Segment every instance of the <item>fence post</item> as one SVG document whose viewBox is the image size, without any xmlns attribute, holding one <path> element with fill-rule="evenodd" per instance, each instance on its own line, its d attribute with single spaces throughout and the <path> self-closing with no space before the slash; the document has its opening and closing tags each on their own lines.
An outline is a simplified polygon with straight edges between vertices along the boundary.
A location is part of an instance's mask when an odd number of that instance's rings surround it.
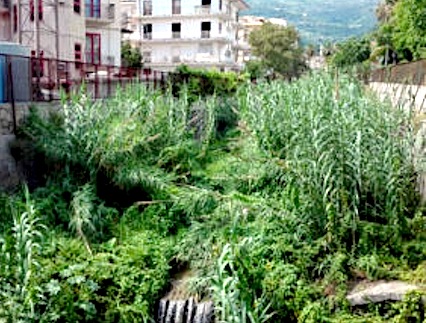
<svg viewBox="0 0 426 323">
<path fill-rule="evenodd" d="M 99 65 L 95 64 L 95 81 L 94 79 L 95 84 L 95 88 L 94 99 L 97 99 L 99 94 L 98 91 L 99 90 L 98 87 L 99 84 L 97 83 L 99 82 L 98 75 L 98 66 Z"/>
<path fill-rule="evenodd" d="M 164 88 L 165 84 L 165 77 L 164 76 L 165 72 L 161 71 L 161 88 Z"/>
<path fill-rule="evenodd" d="M 12 109 L 13 127 L 13 133 L 16 134 L 17 132 L 16 110 L 15 103 L 14 90 L 14 86 L 12 68 L 12 63 L 9 59 L 7 63 L 8 68 L 8 72 L 10 97 L 10 101 Z"/>
<path fill-rule="evenodd" d="M 48 83 L 49 97 L 49 101 L 52 101 L 53 99 L 53 94 L 52 92 L 54 87 L 53 86 L 53 78 L 52 80 L 53 69 L 52 62 L 54 62 L 50 59 L 47 60 L 48 64 Z M 56 61 L 56 65 L 58 62 L 59 61 Z"/>
<path fill-rule="evenodd" d="M 111 95 L 111 68 L 108 64 L 107 69 L 107 96 L 110 97 Z"/>
</svg>

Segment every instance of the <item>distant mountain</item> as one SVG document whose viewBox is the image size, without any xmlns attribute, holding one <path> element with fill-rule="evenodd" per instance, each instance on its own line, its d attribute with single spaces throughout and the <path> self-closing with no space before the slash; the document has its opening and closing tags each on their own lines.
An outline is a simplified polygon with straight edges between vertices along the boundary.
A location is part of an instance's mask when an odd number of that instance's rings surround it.
<svg viewBox="0 0 426 323">
<path fill-rule="evenodd" d="M 256 15 L 268 17 L 273 17 L 286 19 L 289 23 L 297 27 L 301 34 L 304 42 L 315 43 L 330 41 L 338 41 L 349 37 L 363 34 L 373 29 L 376 23 L 375 10 L 379 0 L 245 0 L 251 7 L 250 11 L 245 11 L 243 15 Z"/>
</svg>

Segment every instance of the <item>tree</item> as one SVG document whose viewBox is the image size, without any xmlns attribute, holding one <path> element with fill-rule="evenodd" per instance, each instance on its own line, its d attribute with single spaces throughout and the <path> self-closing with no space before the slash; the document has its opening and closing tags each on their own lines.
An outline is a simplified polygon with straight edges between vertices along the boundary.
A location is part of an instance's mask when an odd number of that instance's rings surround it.
<svg viewBox="0 0 426 323">
<path fill-rule="evenodd" d="M 390 23 L 393 31 L 392 41 L 397 52 L 403 57 L 408 60 L 417 59 L 426 57 L 426 0 L 400 0 L 395 5 L 392 19 Z"/>
<path fill-rule="evenodd" d="M 388 63 L 391 61 L 405 60 L 409 61 L 426 57 L 426 0 L 386 0 L 380 4 L 376 12 L 379 22 L 379 27 L 376 33 L 377 49 L 374 51 L 384 57 L 383 61 Z"/>
<path fill-rule="evenodd" d="M 341 43 L 337 44 L 335 52 L 331 59 L 331 64 L 337 67 L 345 67 L 357 65 L 366 61 L 370 58 L 371 52 L 370 46 L 370 42 L 366 36 L 362 38 L 351 38 Z"/>
<path fill-rule="evenodd" d="M 125 67 L 134 68 L 141 68 L 143 64 L 142 63 L 142 56 L 139 50 L 131 46 L 130 43 L 127 42 L 122 45 L 121 52 L 122 65 Z"/>
<path fill-rule="evenodd" d="M 299 42 L 299 35 L 297 31 L 294 27 L 286 27 L 269 23 L 265 23 L 258 29 L 250 33 L 249 41 L 254 55 L 263 63 L 266 68 L 271 69 L 274 73 L 278 73 L 288 79 L 299 76 L 306 67 L 303 56 L 303 50 L 298 46 Z"/>
</svg>

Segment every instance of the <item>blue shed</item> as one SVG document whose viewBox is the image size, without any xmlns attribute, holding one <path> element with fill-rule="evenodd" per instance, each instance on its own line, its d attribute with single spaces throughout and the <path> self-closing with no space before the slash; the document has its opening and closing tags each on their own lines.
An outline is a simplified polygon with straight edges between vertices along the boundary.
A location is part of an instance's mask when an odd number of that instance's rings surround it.
<svg viewBox="0 0 426 323">
<path fill-rule="evenodd" d="M 8 85 L 10 84 L 8 76 L 8 63 L 10 62 L 12 66 L 12 75 L 14 87 L 14 95 L 16 101 L 30 101 L 31 86 L 30 75 L 30 52 L 29 48 L 19 44 L 8 42 L 0 42 L 0 103 L 8 102 Z"/>
</svg>

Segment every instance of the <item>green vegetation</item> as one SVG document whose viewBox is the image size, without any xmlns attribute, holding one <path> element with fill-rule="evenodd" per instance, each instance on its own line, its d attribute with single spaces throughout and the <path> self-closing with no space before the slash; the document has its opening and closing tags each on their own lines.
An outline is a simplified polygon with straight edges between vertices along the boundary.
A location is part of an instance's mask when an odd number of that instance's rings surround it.
<svg viewBox="0 0 426 323">
<path fill-rule="evenodd" d="M 426 0 L 384 0 L 377 6 L 376 13 L 379 23 L 375 31 L 371 34 L 347 40 L 336 45 L 331 62 L 333 65 L 338 67 L 359 65 L 360 64 L 378 63 L 384 65 L 410 61 L 426 58 Z"/>
<path fill-rule="evenodd" d="M 282 76 L 286 79 L 290 79 L 299 77 L 305 68 L 304 59 L 302 55 L 303 51 L 299 46 L 299 37 L 298 33 L 294 27 L 286 27 L 269 23 L 265 23 L 259 28 L 254 30 L 250 33 L 249 40 L 253 54 L 259 61 L 263 65 L 263 69 Z M 253 68 L 253 63 L 248 66 Z M 252 74 L 256 75 L 257 72 Z"/>
<path fill-rule="evenodd" d="M 400 0 L 396 1 L 386 1 L 389 8 L 389 14 L 382 19 L 382 23 L 378 32 L 381 45 L 388 46 L 398 54 L 399 60 L 406 60 L 410 61 L 414 59 L 426 58 L 426 0 Z"/>
<path fill-rule="evenodd" d="M 331 58 L 331 63 L 332 65 L 340 68 L 358 65 L 363 63 L 369 60 L 371 54 L 371 50 L 370 41 L 367 36 L 363 38 L 351 38 L 341 43 L 337 44 L 336 48 L 335 53 Z"/>
<path fill-rule="evenodd" d="M 191 68 L 185 65 L 180 65 L 170 76 L 169 82 L 172 86 L 172 93 L 176 96 L 183 94 L 184 96 L 188 96 L 191 102 L 198 100 L 199 96 L 203 97 L 215 95 L 219 97 L 225 96 L 225 97 L 229 96 L 237 91 L 239 85 L 245 82 L 245 76 L 240 76 L 234 72 L 222 72 L 215 70 L 208 70 Z"/>
<path fill-rule="evenodd" d="M 124 67 L 135 68 L 141 68 L 142 66 L 142 55 L 138 49 L 132 47 L 130 43 L 126 42 L 122 44 L 121 49 L 121 55 L 122 63 Z"/>
<path fill-rule="evenodd" d="M 41 154 L 46 165 L 46 184 L 30 194 L 26 191 L 10 196 L 0 195 L 0 210 L 2 229 L 0 275 L 0 318 L 14 322 L 151 322 L 155 314 L 155 304 L 168 290 L 171 276 L 183 268 L 191 270 L 190 292 L 202 299 L 209 298 L 215 301 L 217 319 L 223 322 L 423 322 L 425 313 L 419 294 L 410 295 L 404 302 L 350 309 L 344 296 L 354 281 L 400 278 L 418 283 L 425 282 L 426 219 L 418 200 L 412 156 L 413 130 L 409 116 L 382 103 L 365 92 L 358 82 L 346 76 L 335 79 L 326 73 L 304 77 L 293 83 L 275 81 L 254 86 L 244 82 L 215 96 L 196 98 L 190 84 L 174 97 L 172 90 L 161 93 L 134 86 L 122 91 L 108 101 L 92 102 L 83 94 L 64 104 L 62 111 L 46 120 L 33 114 L 19 140 L 30 140 Z"/>
</svg>

